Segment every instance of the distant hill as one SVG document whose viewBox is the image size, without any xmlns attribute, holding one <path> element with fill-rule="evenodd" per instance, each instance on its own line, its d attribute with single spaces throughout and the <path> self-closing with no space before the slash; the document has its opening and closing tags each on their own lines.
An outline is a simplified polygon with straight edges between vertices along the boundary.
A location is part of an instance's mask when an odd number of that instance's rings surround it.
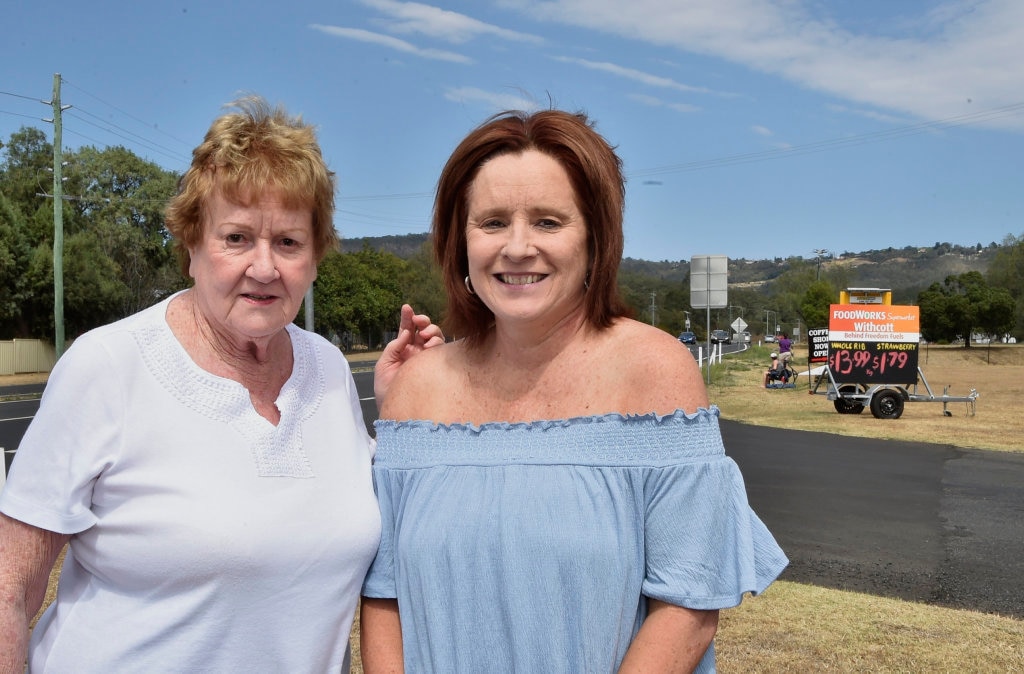
<svg viewBox="0 0 1024 674">
<path fill-rule="evenodd" d="M 821 265 L 823 271 L 836 266 L 843 267 L 849 275 L 848 287 L 868 287 L 887 288 L 909 300 L 935 282 L 941 282 L 948 276 L 974 271 L 985 273 L 999 246 L 959 246 L 945 243 L 927 247 L 891 248 L 854 253 L 845 252 L 832 258 L 823 258 Z M 816 258 L 793 257 L 764 260 L 729 259 L 729 285 L 755 288 L 766 286 L 797 263 L 816 264 Z M 626 258 L 620 268 L 640 274 L 672 281 L 685 279 L 689 272 L 689 261 L 667 261 L 655 262 Z"/>
<path fill-rule="evenodd" d="M 350 239 L 346 238 L 342 239 L 342 251 L 347 253 L 356 252 L 362 249 L 364 245 L 379 251 L 389 252 L 402 259 L 408 259 L 418 252 L 423 244 L 427 239 L 427 233 L 417 234 L 394 235 L 379 237 L 365 237 Z"/>
<path fill-rule="evenodd" d="M 974 271 L 985 272 L 999 246 L 995 244 L 970 246 L 937 243 L 932 246 L 878 249 L 859 252 L 847 252 L 822 260 L 823 271 L 835 264 L 844 267 L 849 273 L 849 287 L 871 287 L 888 288 L 908 299 L 916 297 L 917 292 L 949 276 Z M 761 287 L 766 285 L 796 264 L 816 264 L 816 258 L 793 257 L 763 260 L 729 259 L 729 286 Z M 369 237 L 342 240 L 344 252 L 359 251 L 364 245 L 407 259 L 420 250 L 427 237 L 426 233 L 397 236 Z M 689 260 L 669 261 L 650 261 L 624 257 L 621 270 L 670 281 L 684 282 L 689 273 Z"/>
</svg>

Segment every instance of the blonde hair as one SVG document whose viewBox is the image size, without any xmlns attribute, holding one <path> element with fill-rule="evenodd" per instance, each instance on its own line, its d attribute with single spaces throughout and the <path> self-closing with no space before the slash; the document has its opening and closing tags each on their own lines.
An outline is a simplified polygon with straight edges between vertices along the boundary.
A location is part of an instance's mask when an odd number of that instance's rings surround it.
<svg viewBox="0 0 1024 674">
<path fill-rule="evenodd" d="M 188 248 L 199 244 L 203 235 L 203 209 L 216 189 L 231 201 L 245 204 L 267 189 L 274 189 L 287 208 L 309 208 L 312 212 L 315 259 L 319 262 L 329 251 L 338 247 L 339 241 L 333 223 L 336 178 L 326 165 L 313 127 L 303 122 L 301 117 L 290 117 L 282 106 L 272 107 L 260 96 L 247 96 L 226 106 L 237 110 L 217 118 L 210 127 L 203 141 L 194 151 L 191 165 L 179 182 L 179 190 L 166 207 L 165 225 L 174 237 L 183 275 L 187 276 L 190 263 Z"/>
</svg>

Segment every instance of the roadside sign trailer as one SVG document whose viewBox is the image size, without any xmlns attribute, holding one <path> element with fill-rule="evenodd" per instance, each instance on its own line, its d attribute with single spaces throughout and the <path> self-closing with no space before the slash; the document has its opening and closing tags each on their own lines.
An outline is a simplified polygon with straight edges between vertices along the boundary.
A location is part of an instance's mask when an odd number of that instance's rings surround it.
<svg viewBox="0 0 1024 674">
<path fill-rule="evenodd" d="M 840 294 L 840 303 L 830 305 L 828 327 L 809 331 L 811 346 L 809 362 L 825 362 L 809 393 L 827 396 L 839 414 L 860 414 L 867 407 L 878 419 L 899 419 L 907 402 L 942 402 L 944 416 L 953 416 L 948 407 L 949 403 L 966 403 L 969 416 L 975 416 L 978 391 L 972 388 L 967 396 L 951 396 L 947 385 L 940 396 L 934 393 L 918 364 L 918 349 L 920 341 L 920 308 L 912 305 L 892 305 L 890 290 L 875 288 L 850 288 Z M 918 391 L 921 384 L 925 392 Z"/>
<path fill-rule="evenodd" d="M 944 416 L 953 416 L 948 407 L 948 403 L 966 403 L 968 416 L 974 416 L 976 411 L 976 401 L 980 394 L 973 387 L 966 396 L 953 396 L 948 393 L 950 387 L 944 387 L 942 395 L 934 394 L 922 370 L 917 367 L 917 380 L 912 384 L 872 384 L 837 382 L 830 366 L 825 364 L 823 371 L 817 376 L 813 387 L 808 393 L 825 396 L 832 401 L 839 414 L 860 414 L 865 408 L 869 408 L 876 419 L 899 419 L 907 402 L 942 402 Z M 926 393 L 921 393 L 917 390 L 920 382 Z M 824 384 L 825 390 L 820 390 Z"/>
</svg>

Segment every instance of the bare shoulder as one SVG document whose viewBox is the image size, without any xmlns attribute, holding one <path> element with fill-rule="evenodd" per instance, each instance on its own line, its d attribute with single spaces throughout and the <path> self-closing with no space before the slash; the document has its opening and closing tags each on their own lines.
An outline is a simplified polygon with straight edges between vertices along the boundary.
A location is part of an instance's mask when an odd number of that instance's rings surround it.
<svg viewBox="0 0 1024 674">
<path fill-rule="evenodd" d="M 635 367 L 653 366 L 657 369 L 674 368 L 689 369 L 695 362 L 690 351 L 674 337 L 661 329 L 633 320 L 620 320 L 613 328 L 616 332 L 616 347 L 630 366 Z"/>
<path fill-rule="evenodd" d="M 612 328 L 615 332 L 614 346 L 624 373 L 628 373 L 628 377 L 624 383 L 631 398 L 639 408 L 666 413 L 676 409 L 682 409 L 691 413 L 702 407 L 708 407 L 706 390 L 697 364 L 690 351 L 673 336 L 655 327 L 631 320 L 621 320 Z"/>
<path fill-rule="evenodd" d="M 423 351 L 403 364 L 392 382 L 379 414 L 380 419 L 427 419 L 433 416 L 433 403 L 447 391 L 451 391 L 454 385 L 457 363 L 461 357 L 462 347 L 460 343 L 448 343 Z"/>
</svg>

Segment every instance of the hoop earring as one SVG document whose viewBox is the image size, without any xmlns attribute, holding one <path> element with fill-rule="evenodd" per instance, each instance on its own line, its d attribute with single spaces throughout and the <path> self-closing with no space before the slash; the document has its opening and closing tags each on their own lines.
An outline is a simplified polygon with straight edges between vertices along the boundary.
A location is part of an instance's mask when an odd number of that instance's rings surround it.
<svg viewBox="0 0 1024 674">
<path fill-rule="evenodd" d="M 475 295 L 475 293 L 472 287 L 469 276 L 467 275 L 464 279 L 464 283 L 467 290 L 471 295 Z"/>
</svg>

